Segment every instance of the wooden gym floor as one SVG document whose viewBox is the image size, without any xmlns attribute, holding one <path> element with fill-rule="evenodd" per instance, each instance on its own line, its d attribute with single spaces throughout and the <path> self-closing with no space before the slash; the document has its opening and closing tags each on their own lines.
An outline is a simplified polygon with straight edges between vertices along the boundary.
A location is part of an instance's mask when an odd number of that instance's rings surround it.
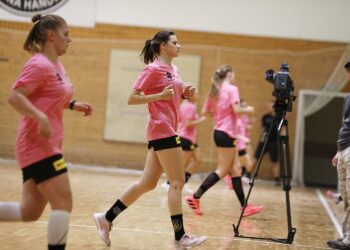
<svg viewBox="0 0 350 250">
<path fill-rule="evenodd" d="M 167 207 L 167 193 L 160 186 L 165 179 L 160 180 L 156 189 L 146 194 L 119 216 L 114 223 L 114 227 L 111 233 L 112 247 L 106 247 L 99 237 L 91 215 L 97 211 L 105 211 L 109 208 L 128 186 L 139 178 L 138 174 L 88 171 L 73 167 L 70 171 L 70 177 L 73 193 L 74 205 L 70 223 L 67 250 L 144 249 L 174 249 L 172 228 Z M 342 204 L 336 205 L 325 197 L 325 190 L 320 190 L 308 188 L 292 188 L 291 195 L 292 219 L 293 225 L 297 230 L 293 244 L 289 245 L 276 243 L 269 241 L 253 240 L 233 237 L 232 224 L 237 222 L 240 213 L 238 200 L 232 190 L 228 190 L 225 184 L 221 181 L 205 194 L 201 200 L 204 215 L 200 217 L 193 214 L 191 210 L 183 202 L 183 209 L 186 231 L 196 235 L 208 235 L 207 241 L 195 249 L 248 249 L 327 249 L 326 241 L 338 237 L 336 226 L 332 222 L 324 206 L 329 208 L 336 214 L 334 221 L 339 223 L 342 218 Z M 282 238 L 286 238 L 287 234 L 285 203 L 285 194 L 280 187 L 276 187 L 271 183 L 258 180 L 255 184 L 250 200 L 254 204 L 264 205 L 265 209 L 259 214 L 243 219 L 240 229 L 242 235 Z M 31 223 L 17 223 L 0 222 L 0 249 L 33 250 L 46 250 L 46 230 L 49 212 L 48 206 L 39 221 Z M 0 160 L 0 201 L 19 201 L 21 196 L 21 172 L 14 161 Z M 198 187 L 202 180 L 198 177 L 190 180 L 189 185 L 193 190 Z M 245 186 L 246 192 L 250 186 Z"/>
</svg>

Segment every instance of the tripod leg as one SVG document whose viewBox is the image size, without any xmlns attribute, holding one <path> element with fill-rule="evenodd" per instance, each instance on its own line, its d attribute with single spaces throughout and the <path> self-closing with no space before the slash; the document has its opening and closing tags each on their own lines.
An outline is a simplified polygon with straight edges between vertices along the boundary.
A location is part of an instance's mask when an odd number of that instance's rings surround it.
<svg viewBox="0 0 350 250">
<path fill-rule="evenodd" d="M 241 221 L 243 217 L 244 212 L 248 203 L 252 189 L 254 185 L 255 179 L 257 178 L 260 168 L 263 156 L 267 145 L 270 139 L 271 134 L 273 129 L 275 129 L 277 128 L 276 124 L 277 120 L 277 118 L 275 117 L 273 122 L 272 122 L 268 132 L 265 136 L 261 153 L 260 153 L 256 168 L 254 172 L 253 176 L 250 181 L 250 187 L 246 197 L 244 205 L 240 215 L 240 217 L 237 223 L 237 226 L 233 224 L 233 228 L 235 237 L 238 237 L 239 235 L 239 228 Z"/>
<path fill-rule="evenodd" d="M 290 181 L 291 179 L 291 167 L 290 154 L 289 143 L 288 126 L 288 121 L 284 119 L 282 128 L 279 132 L 278 139 L 278 147 L 280 159 L 280 175 L 283 181 L 283 189 L 285 192 L 286 206 L 287 218 L 288 228 L 288 232 L 287 243 L 292 243 L 295 235 L 296 229 L 292 227 L 291 211 L 290 206 L 290 199 L 289 192 L 291 189 Z"/>
</svg>

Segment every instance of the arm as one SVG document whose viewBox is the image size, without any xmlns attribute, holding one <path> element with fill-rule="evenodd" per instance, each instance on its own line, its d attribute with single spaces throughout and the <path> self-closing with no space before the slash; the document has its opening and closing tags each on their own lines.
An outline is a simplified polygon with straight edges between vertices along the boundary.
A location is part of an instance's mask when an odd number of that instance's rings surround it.
<svg viewBox="0 0 350 250">
<path fill-rule="evenodd" d="M 333 167 L 337 167 L 338 159 L 338 151 L 332 159 L 332 165 Z"/>
<path fill-rule="evenodd" d="M 49 121 L 47 115 L 32 104 L 27 97 L 29 93 L 28 89 L 25 87 L 19 87 L 19 88 L 11 90 L 9 94 L 8 101 L 9 104 L 16 109 L 19 113 L 23 115 L 34 119 L 38 121 L 39 123 L 39 133 L 42 137 L 47 138 L 49 138 L 51 133 L 51 129 Z"/>
<path fill-rule="evenodd" d="M 169 100 L 173 97 L 174 93 L 174 90 L 172 89 L 172 85 L 168 85 L 170 86 L 165 87 L 162 92 L 155 94 L 146 95 L 142 94 L 142 91 L 140 90 L 133 89 L 129 97 L 128 101 L 128 105 L 135 105 L 144 104 L 155 101 L 164 100 Z"/>
<path fill-rule="evenodd" d="M 248 113 L 252 113 L 254 112 L 254 108 L 252 106 L 242 107 L 241 107 L 239 103 L 236 103 L 232 105 L 233 109 L 233 111 L 237 114 Z"/>
<path fill-rule="evenodd" d="M 239 134 L 238 135 L 237 133 L 236 138 L 246 143 L 250 143 L 250 139 L 249 138 Z"/>
<path fill-rule="evenodd" d="M 69 107 L 70 109 L 76 111 L 85 113 L 84 114 L 84 116 L 88 116 L 92 114 L 93 110 L 93 108 L 91 104 L 83 102 L 79 102 L 71 99 Z"/>
<path fill-rule="evenodd" d="M 205 116 L 201 116 L 199 119 L 193 120 L 186 120 L 185 124 L 186 124 L 187 127 L 195 126 L 201 123 L 206 120 L 206 117 Z"/>
<path fill-rule="evenodd" d="M 209 117 L 212 118 L 214 116 L 212 111 L 209 110 L 204 107 L 203 108 L 201 112 L 201 115 L 205 117 Z"/>
</svg>

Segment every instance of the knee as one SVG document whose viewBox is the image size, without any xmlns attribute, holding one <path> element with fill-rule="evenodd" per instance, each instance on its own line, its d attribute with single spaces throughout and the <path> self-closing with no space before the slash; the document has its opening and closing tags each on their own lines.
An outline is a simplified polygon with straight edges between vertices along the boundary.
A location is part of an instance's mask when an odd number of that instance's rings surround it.
<svg viewBox="0 0 350 250">
<path fill-rule="evenodd" d="M 22 207 L 21 212 L 22 221 L 26 222 L 37 221 L 40 217 L 43 211 L 44 210 L 38 210 L 27 208 L 23 208 Z"/>
<path fill-rule="evenodd" d="M 68 194 L 63 197 L 59 197 L 61 198 L 55 200 L 55 201 L 50 202 L 51 208 L 53 210 L 62 210 L 70 212 L 72 211 L 73 203 L 73 201 L 71 193 Z"/>
<path fill-rule="evenodd" d="M 176 191 L 182 191 L 183 187 L 185 183 L 185 182 L 184 178 L 183 180 L 176 180 L 170 181 L 170 188 Z"/>
<path fill-rule="evenodd" d="M 200 159 L 196 159 L 195 162 L 196 165 L 198 166 L 202 164 L 202 160 Z"/>
<path fill-rule="evenodd" d="M 217 169 L 216 171 L 215 169 L 215 173 L 219 176 L 218 177 L 221 179 L 227 175 L 227 173 L 228 175 L 230 171 L 229 169 L 225 170 L 227 169 Z"/>
<path fill-rule="evenodd" d="M 142 182 L 138 182 L 138 184 L 139 188 L 140 188 L 145 192 L 147 192 L 155 189 L 157 185 L 157 183 L 155 182 L 150 183 L 149 181 L 148 183 Z"/>
</svg>

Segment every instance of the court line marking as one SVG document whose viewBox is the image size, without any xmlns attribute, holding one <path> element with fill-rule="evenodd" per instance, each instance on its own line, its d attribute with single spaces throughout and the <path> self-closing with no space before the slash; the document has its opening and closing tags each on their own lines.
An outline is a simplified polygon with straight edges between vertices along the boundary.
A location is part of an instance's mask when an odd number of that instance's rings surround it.
<svg viewBox="0 0 350 250">
<path fill-rule="evenodd" d="M 329 206 L 322 193 L 319 189 L 316 189 L 316 192 L 319 199 L 326 211 L 331 220 L 334 225 L 337 232 L 339 236 L 339 237 L 343 237 L 342 228 L 340 224 Z"/>
<path fill-rule="evenodd" d="M 139 170 L 134 170 L 115 167 L 90 166 L 78 164 L 69 163 L 69 168 L 73 169 L 89 171 L 107 173 L 117 173 L 124 174 L 141 175 L 143 171 Z M 342 236 L 342 232 L 341 227 L 339 223 L 332 212 L 328 204 L 325 200 L 322 194 L 319 189 L 316 189 L 316 192 L 320 200 L 323 205 L 336 228 L 339 235 Z M 207 236 L 208 238 L 226 240 L 243 241 L 259 243 L 266 245 L 270 244 L 279 245 L 288 245 L 283 243 L 273 242 L 268 242 L 261 240 L 247 239 L 239 238 L 241 239 L 235 238 L 222 237 L 214 236 Z M 122 228 L 114 227 L 115 230 L 126 231 L 140 232 L 158 234 L 162 234 L 173 235 L 173 233 L 171 232 L 154 231 L 138 229 Z M 323 247 L 311 246 L 307 245 L 291 244 L 288 246 L 295 247 L 300 247 L 316 249 L 326 249 Z M 84 225 L 74 224 L 70 224 L 70 226 L 77 227 L 94 228 L 95 226 Z M 0 162 L 16 162 L 15 160 L 1 159 L 0 157 Z M 48 224 L 44 221 L 37 221 L 34 223 L 41 224 Z"/>
<path fill-rule="evenodd" d="M 272 244 L 275 245 L 286 245 L 292 247 L 301 247 L 315 249 L 325 249 L 325 247 L 311 246 L 307 245 L 295 244 L 287 244 L 275 242 L 271 241 L 272 242 L 266 242 L 268 241 L 250 239 L 236 238 L 223 237 L 206 235 L 207 238 L 210 239 L 228 240 L 237 241 L 241 241 L 259 243 L 259 244 L 268 245 Z M 113 227 L 114 230 L 125 231 L 138 232 L 156 234 L 173 235 L 173 232 L 156 231 L 139 229 L 125 228 L 117 227 Z M 96 228 L 96 226 L 94 225 L 71 224 L 70 224 L 68 225 L 72 227 L 91 228 Z M 48 222 L 44 221 L 37 221 L 34 223 L 39 224 L 48 224 Z"/>
</svg>

